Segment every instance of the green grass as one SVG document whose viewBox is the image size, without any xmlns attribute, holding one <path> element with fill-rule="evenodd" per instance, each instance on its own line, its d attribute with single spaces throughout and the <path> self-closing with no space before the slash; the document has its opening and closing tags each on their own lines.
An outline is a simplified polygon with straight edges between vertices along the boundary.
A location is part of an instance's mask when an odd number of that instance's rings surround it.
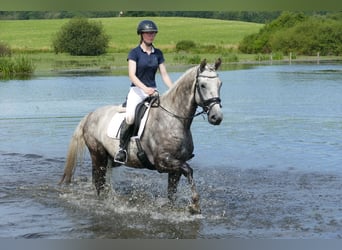
<svg viewBox="0 0 342 250">
<path fill-rule="evenodd" d="M 114 74 L 127 74 L 127 55 L 130 49 L 136 46 L 140 40 L 136 32 L 137 24 L 144 18 L 138 17 L 119 17 L 115 18 L 104 18 L 92 19 L 99 21 L 103 24 L 105 31 L 110 37 L 108 53 L 100 56 L 72 56 L 65 54 L 54 54 L 52 47 L 52 38 L 69 19 L 35 20 L 0 20 L 0 43 L 9 45 L 12 50 L 14 56 L 28 56 L 34 64 L 36 75 L 49 74 L 55 72 L 75 70 L 105 71 Z M 256 55 L 240 54 L 237 49 L 238 43 L 247 35 L 258 32 L 264 25 L 254 23 L 208 19 L 173 17 L 155 17 L 150 18 L 158 24 L 159 32 L 155 40 L 155 46 L 163 50 L 169 72 L 182 70 L 190 64 L 195 63 L 199 60 L 205 58 L 210 62 L 214 62 L 218 57 L 222 58 L 224 64 L 231 62 L 255 62 Z M 196 48 L 187 53 L 183 52 L 176 53 L 176 44 L 183 40 L 190 40 L 196 43 Z M 297 57 L 297 60 L 316 60 L 316 57 L 307 57 L 303 58 Z"/>
<path fill-rule="evenodd" d="M 13 78 L 11 77 L 23 78 L 23 79 L 31 76 L 34 71 L 34 66 L 32 60 L 29 59 L 25 56 L 18 56 L 14 57 L 0 57 L 0 78 L 2 79 Z"/>
<path fill-rule="evenodd" d="M 1 32 L 0 37 L 0 42 L 8 43 L 14 51 L 22 51 L 26 52 L 33 51 L 51 51 L 51 40 L 54 34 L 66 20 L 0 20 L 0 28 Z"/>
<path fill-rule="evenodd" d="M 233 21 L 229 21 L 210 19 L 187 18 L 171 17 L 158 17 L 152 19 L 156 22 L 159 28 L 159 33 L 155 41 L 156 46 L 166 50 L 175 48 L 176 43 L 182 40 L 192 40 L 197 44 L 205 45 L 210 44 L 219 45 L 225 47 L 235 46 L 245 35 L 257 32 L 263 25 L 261 24 Z M 52 20 L 0 20 L 0 27 L 1 33 L 0 38 L 0 42 L 8 43 L 14 51 L 52 51 L 51 40 L 62 25 L 69 21 L 68 19 L 54 19 Z M 103 24 L 106 33 L 110 35 L 110 51 L 115 52 L 123 52 L 128 50 L 139 43 L 139 38 L 136 33 L 136 29 L 137 25 L 143 18 L 122 17 L 118 18 L 101 18 L 95 19 Z"/>
<path fill-rule="evenodd" d="M 25 54 L 30 56 L 36 67 L 36 72 L 39 74 L 46 72 L 75 69 L 86 69 L 117 70 L 121 70 L 127 66 L 126 58 L 130 49 L 136 46 L 139 42 L 140 38 L 136 33 L 136 28 L 142 17 L 118 17 L 116 18 L 104 18 L 92 19 L 99 21 L 103 24 L 105 31 L 110 37 L 109 49 L 107 54 L 100 56 L 91 57 L 81 56 L 72 56 L 65 54 L 54 54 L 52 47 L 52 40 L 55 35 L 60 29 L 70 19 L 34 20 L 0 20 L 0 43 L 8 44 L 11 48 L 14 54 Z M 158 24 L 159 32 L 155 40 L 155 46 L 163 50 L 167 64 L 171 65 L 188 64 L 199 58 L 205 58 L 212 61 L 218 57 L 222 57 L 227 62 L 238 57 L 236 48 L 238 44 L 242 39 L 246 35 L 257 32 L 264 25 L 260 24 L 235 21 L 229 21 L 210 19 L 189 18 L 173 17 L 156 17 L 150 18 Z M 183 40 L 191 40 L 196 43 L 197 50 L 190 53 L 176 53 L 176 44 Z M 214 48 L 214 51 L 207 51 L 209 48 Z"/>
<path fill-rule="evenodd" d="M 137 24 L 143 19 L 140 17 L 122 17 L 118 18 L 99 18 L 94 20 L 100 21 L 103 25 L 106 33 L 110 36 L 110 42 L 107 54 L 99 56 L 72 56 L 65 54 L 54 54 L 52 47 L 52 39 L 60 29 L 70 19 L 34 20 L 0 20 L 0 43 L 8 44 L 13 52 L 14 56 L 22 55 L 27 56 L 34 62 L 35 74 L 39 75 L 62 71 L 75 70 L 93 70 L 97 71 L 101 70 L 116 74 L 127 74 L 127 63 L 126 59 L 128 51 L 139 43 L 139 37 L 136 33 Z M 198 60 L 205 58 L 213 62 L 216 58 L 221 57 L 224 63 L 237 62 L 255 61 L 255 55 L 240 54 L 237 50 L 238 43 L 247 35 L 258 32 L 264 25 L 254 23 L 208 19 L 192 18 L 170 17 L 153 17 L 152 19 L 158 24 L 159 32 L 155 41 L 155 46 L 162 49 L 168 66 L 169 71 L 178 70 L 183 70 L 182 66 L 194 63 Z M 176 44 L 183 40 L 190 40 L 196 43 L 196 49 L 188 53 L 180 52 L 176 53 Z"/>
</svg>

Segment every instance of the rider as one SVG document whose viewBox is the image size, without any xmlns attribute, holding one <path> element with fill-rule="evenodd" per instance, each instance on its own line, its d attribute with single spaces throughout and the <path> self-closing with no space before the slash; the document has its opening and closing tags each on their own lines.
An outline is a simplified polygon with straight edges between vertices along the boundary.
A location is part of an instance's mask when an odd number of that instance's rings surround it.
<svg viewBox="0 0 342 250">
<path fill-rule="evenodd" d="M 165 84 L 170 88 L 173 84 L 167 72 L 164 62 L 165 60 L 162 51 L 153 46 L 153 42 L 158 31 L 156 24 L 150 20 L 143 20 L 138 25 L 137 30 L 137 34 L 140 35 L 140 44 L 129 52 L 128 57 L 128 72 L 131 83 L 131 87 L 127 97 L 126 112 L 125 119 L 121 127 L 120 138 L 120 148 L 114 157 L 115 162 L 125 163 L 127 159 L 127 145 L 130 139 L 130 127 L 134 122 L 136 106 L 147 97 L 153 95 L 157 87 L 155 79 L 155 76 L 158 69 Z"/>
</svg>

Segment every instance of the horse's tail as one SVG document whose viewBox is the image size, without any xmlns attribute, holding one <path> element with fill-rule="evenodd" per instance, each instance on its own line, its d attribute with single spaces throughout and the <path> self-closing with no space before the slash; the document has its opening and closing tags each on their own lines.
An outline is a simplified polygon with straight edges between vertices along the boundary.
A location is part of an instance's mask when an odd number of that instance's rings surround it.
<svg viewBox="0 0 342 250">
<path fill-rule="evenodd" d="M 69 145 L 66 162 L 64 170 L 64 173 L 59 183 L 60 185 L 64 182 L 68 184 L 71 182 L 72 176 L 74 172 L 74 168 L 75 168 L 78 161 L 80 159 L 83 157 L 84 150 L 86 145 L 85 142 L 83 135 L 83 128 L 86 121 L 88 117 L 88 115 L 81 120 L 75 130 Z"/>
</svg>

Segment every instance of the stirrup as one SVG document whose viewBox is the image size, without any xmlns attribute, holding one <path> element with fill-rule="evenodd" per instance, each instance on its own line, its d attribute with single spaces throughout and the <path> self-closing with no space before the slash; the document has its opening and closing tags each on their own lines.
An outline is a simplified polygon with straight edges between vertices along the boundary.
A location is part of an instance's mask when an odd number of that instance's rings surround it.
<svg viewBox="0 0 342 250">
<path fill-rule="evenodd" d="M 127 162 L 128 154 L 126 150 L 121 148 L 117 151 L 117 152 L 114 157 L 114 162 L 122 164 L 125 164 Z M 118 159 L 117 158 L 120 153 L 124 153 L 125 154 L 124 161 L 122 161 Z"/>
</svg>

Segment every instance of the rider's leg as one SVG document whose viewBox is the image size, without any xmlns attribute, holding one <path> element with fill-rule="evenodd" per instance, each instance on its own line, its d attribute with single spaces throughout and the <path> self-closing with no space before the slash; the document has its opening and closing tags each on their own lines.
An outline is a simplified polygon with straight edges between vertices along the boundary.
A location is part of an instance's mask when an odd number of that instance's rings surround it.
<svg viewBox="0 0 342 250">
<path fill-rule="evenodd" d="M 120 137 L 120 146 L 119 144 L 120 149 L 119 150 L 115 156 L 114 160 L 115 162 L 124 163 L 127 161 L 127 148 L 131 135 L 131 125 L 126 123 L 126 120 L 124 120 L 121 126 Z"/>
<path fill-rule="evenodd" d="M 120 137 L 120 148 L 116 155 L 115 156 L 114 160 L 115 162 L 124 163 L 127 161 L 127 147 L 130 140 L 131 135 L 132 125 L 134 124 L 135 112 L 136 106 L 146 98 L 147 96 L 140 88 L 136 87 L 131 87 L 127 97 L 126 116 L 121 128 Z"/>
</svg>

